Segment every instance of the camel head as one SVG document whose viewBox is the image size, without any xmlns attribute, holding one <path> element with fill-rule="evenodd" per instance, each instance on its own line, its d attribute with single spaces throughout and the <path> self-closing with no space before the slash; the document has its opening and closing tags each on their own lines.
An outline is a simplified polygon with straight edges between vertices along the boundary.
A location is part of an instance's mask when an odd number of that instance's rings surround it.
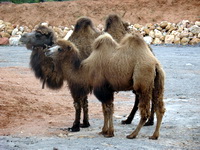
<svg viewBox="0 0 200 150">
<path fill-rule="evenodd" d="M 67 64 L 73 63 L 71 64 L 75 66 L 75 68 L 79 67 L 80 63 L 80 56 L 79 51 L 76 47 L 72 42 L 65 40 L 61 39 L 56 42 L 56 46 L 50 48 L 48 52 L 46 52 L 46 56 L 53 58 L 54 63 L 58 65 L 62 64 L 66 62 L 67 62 Z"/>
<path fill-rule="evenodd" d="M 53 30 L 46 26 L 39 25 L 36 29 L 36 30 L 30 33 L 27 33 L 23 34 L 21 38 L 20 37 L 20 42 L 21 42 L 26 45 L 27 49 L 33 50 L 33 47 L 41 47 L 46 48 L 44 47 L 52 46 L 54 43 L 56 39 L 55 35 Z"/>
</svg>

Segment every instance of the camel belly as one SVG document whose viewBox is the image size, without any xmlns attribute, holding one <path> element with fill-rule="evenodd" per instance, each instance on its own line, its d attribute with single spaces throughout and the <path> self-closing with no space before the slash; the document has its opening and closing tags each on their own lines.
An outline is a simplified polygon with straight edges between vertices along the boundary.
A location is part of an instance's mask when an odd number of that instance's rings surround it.
<svg viewBox="0 0 200 150">
<path fill-rule="evenodd" d="M 133 82 L 132 78 L 125 79 L 119 78 L 110 78 L 112 79 L 108 80 L 109 83 L 112 87 L 114 91 L 124 91 L 133 90 Z"/>
</svg>

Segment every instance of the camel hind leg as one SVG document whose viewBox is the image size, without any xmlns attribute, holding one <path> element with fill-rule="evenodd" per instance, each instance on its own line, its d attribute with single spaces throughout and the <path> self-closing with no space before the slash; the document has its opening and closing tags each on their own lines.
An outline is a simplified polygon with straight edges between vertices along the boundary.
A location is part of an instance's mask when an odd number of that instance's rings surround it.
<svg viewBox="0 0 200 150">
<path fill-rule="evenodd" d="M 152 100 L 155 106 L 155 109 L 157 120 L 156 128 L 153 134 L 150 138 L 151 139 L 158 139 L 159 135 L 160 128 L 163 116 L 165 112 L 164 104 L 163 100 L 164 90 L 164 85 L 165 75 L 163 70 L 158 64 L 156 67 L 156 76 L 154 82 L 154 88 L 152 92 L 153 97 Z"/>
<path fill-rule="evenodd" d="M 136 94 L 136 96 L 134 106 L 131 112 L 127 118 L 126 120 L 122 120 L 122 122 L 120 123 L 125 124 L 131 124 L 132 121 L 135 115 L 135 114 L 137 111 L 138 110 L 139 98 L 138 94 Z"/>
<path fill-rule="evenodd" d="M 158 100 L 155 104 L 155 109 L 157 120 L 156 128 L 152 136 L 148 138 L 153 139 L 155 140 L 158 139 L 159 135 L 160 128 L 163 116 L 165 112 L 164 103 L 162 98 L 160 99 L 156 99 Z"/>
<path fill-rule="evenodd" d="M 143 92 L 143 93 L 138 96 L 140 96 L 139 101 L 139 107 L 141 118 L 139 123 L 135 130 L 129 135 L 126 137 L 129 139 L 137 138 L 136 137 L 141 129 L 142 127 L 145 123 L 149 116 L 150 112 L 149 109 L 150 111 L 150 104 L 151 94 L 147 92 L 148 93 Z"/>
</svg>

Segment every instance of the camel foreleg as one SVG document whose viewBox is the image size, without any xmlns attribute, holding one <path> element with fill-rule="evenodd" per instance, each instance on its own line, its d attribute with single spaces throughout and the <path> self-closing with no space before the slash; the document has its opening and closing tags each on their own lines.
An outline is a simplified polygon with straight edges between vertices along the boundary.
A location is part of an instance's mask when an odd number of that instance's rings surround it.
<svg viewBox="0 0 200 150">
<path fill-rule="evenodd" d="M 81 100 L 81 106 L 83 110 L 83 123 L 79 125 L 81 126 L 79 127 L 86 128 L 90 126 L 89 120 L 88 109 L 88 101 L 87 96 Z"/>
<path fill-rule="evenodd" d="M 103 112 L 104 118 L 104 125 L 102 129 L 102 132 L 99 133 L 102 134 L 106 137 L 113 137 L 114 135 L 114 130 L 113 121 L 113 117 L 114 107 L 113 102 L 109 102 L 111 103 L 102 103 Z"/>
<path fill-rule="evenodd" d="M 74 100 L 75 115 L 75 120 L 72 127 L 67 129 L 69 130 L 67 131 L 74 132 L 80 131 L 80 122 L 81 110 L 81 106 L 80 99 L 76 99 L 78 100 Z"/>
</svg>

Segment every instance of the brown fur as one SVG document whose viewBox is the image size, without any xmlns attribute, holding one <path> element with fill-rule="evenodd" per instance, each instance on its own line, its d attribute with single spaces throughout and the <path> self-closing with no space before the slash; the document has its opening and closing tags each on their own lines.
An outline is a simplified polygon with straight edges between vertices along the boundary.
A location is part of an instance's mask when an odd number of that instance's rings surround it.
<svg viewBox="0 0 200 150">
<path fill-rule="evenodd" d="M 93 46 L 94 50 L 88 59 L 84 60 L 82 65 L 85 69 L 89 71 L 89 82 L 93 87 L 94 93 L 97 98 L 105 105 L 110 104 L 106 109 L 103 109 L 104 113 L 104 119 L 106 119 L 102 132 L 106 136 L 113 136 L 114 132 L 112 119 L 113 113 L 111 113 L 113 109 L 112 102 L 113 104 L 113 95 L 114 91 L 119 91 L 134 90 L 139 96 L 139 108 L 141 116 L 141 119 L 139 124 L 135 130 L 131 135 L 127 136 L 127 138 L 135 138 L 143 125 L 148 118 L 150 114 L 150 100 L 152 100 L 155 105 L 155 110 L 157 118 L 157 124 L 155 132 L 151 138 L 154 139 L 158 139 L 160 126 L 164 112 L 163 94 L 164 92 L 164 73 L 159 62 L 155 57 L 150 50 L 148 46 L 145 42 L 139 35 L 135 34 L 129 34 L 125 36 L 119 45 L 115 42 L 111 36 L 107 34 L 104 34 L 96 39 Z"/>
<path fill-rule="evenodd" d="M 124 36 L 125 34 L 130 32 L 128 28 L 128 23 L 121 20 L 121 19 L 118 15 L 114 14 L 112 14 L 108 16 L 105 23 L 105 29 L 104 31 L 108 33 L 118 42 L 120 42 L 120 41 Z"/>
<path fill-rule="evenodd" d="M 86 58 L 91 54 L 92 50 L 91 45 L 94 41 L 94 39 L 98 37 L 101 33 L 97 31 L 94 27 L 93 23 L 92 22 L 89 18 L 85 17 L 81 17 L 83 18 L 78 19 L 73 32 L 69 39 L 69 41 L 73 42 L 80 51 L 80 55 L 81 59 L 85 59 Z"/>
</svg>

